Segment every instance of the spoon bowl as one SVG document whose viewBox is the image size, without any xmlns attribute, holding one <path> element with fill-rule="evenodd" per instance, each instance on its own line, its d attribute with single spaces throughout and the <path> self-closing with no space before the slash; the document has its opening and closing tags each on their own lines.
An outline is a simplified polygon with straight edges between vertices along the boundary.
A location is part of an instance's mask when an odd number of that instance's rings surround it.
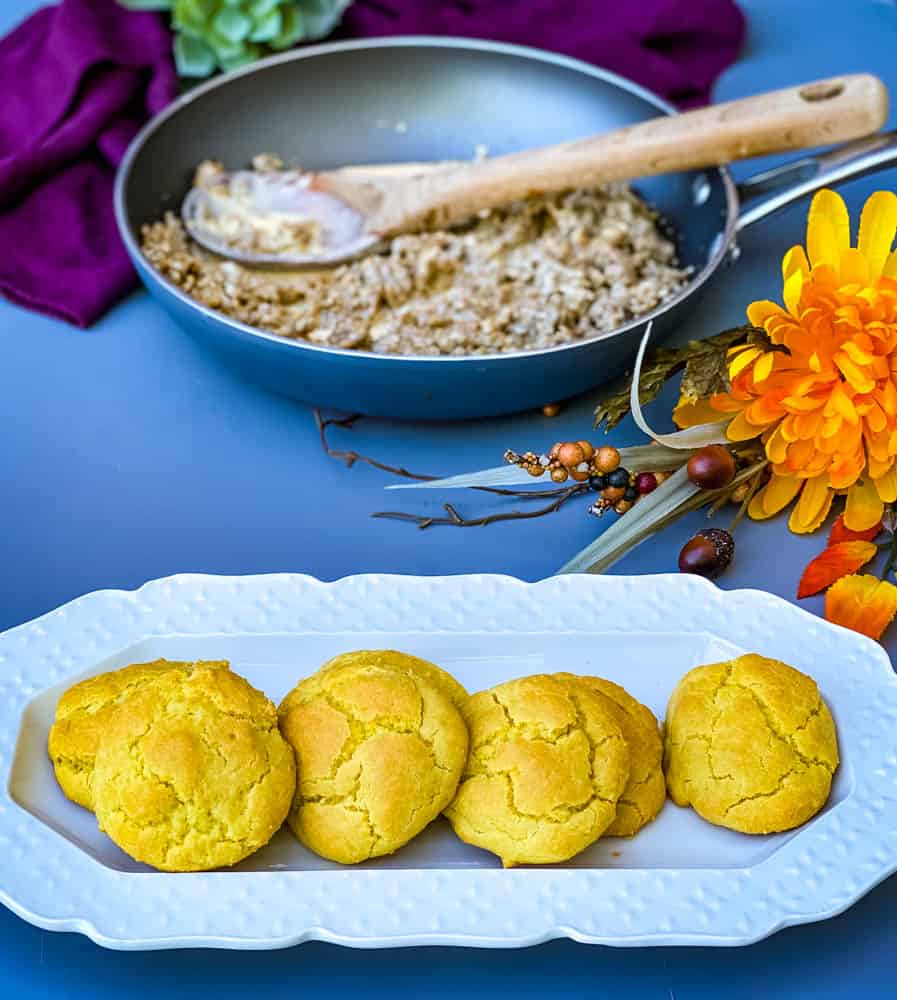
<svg viewBox="0 0 897 1000">
<path fill-rule="evenodd" d="M 288 170 L 258 172 L 244 170 L 216 174 L 211 184 L 191 188 L 184 200 L 181 213 L 185 227 L 194 240 L 213 252 L 250 266 L 317 268 L 338 264 L 370 252 L 382 244 L 382 239 L 365 231 L 366 216 L 316 182 L 318 175 L 311 172 Z"/>
</svg>

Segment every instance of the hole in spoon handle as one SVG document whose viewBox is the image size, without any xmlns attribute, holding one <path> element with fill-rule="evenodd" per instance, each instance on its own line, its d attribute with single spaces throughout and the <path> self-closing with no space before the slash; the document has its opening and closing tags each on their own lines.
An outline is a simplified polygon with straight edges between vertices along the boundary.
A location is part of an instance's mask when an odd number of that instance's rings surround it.
<svg viewBox="0 0 897 1000">
<path fill-rule="evenodd" d="M 830 100 L 842 94 L 845 88 L 843 82 L 837 81 L 824 81 L 803 86 L 799 91 L 800 98 L 808 102 L 816 102 Z"/>
</svg>

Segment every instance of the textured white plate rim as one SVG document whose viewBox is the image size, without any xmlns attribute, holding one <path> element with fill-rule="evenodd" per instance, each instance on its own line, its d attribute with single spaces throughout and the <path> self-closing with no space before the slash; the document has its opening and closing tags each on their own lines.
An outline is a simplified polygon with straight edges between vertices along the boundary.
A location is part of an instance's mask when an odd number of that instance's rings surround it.
<svg viewBox="0 0 897 1000">
<path fill-rule="evenodd" d="M 410 577 L 371 574 L 327 582 L 296 574 L 226 577 L 184 574 L 150 582 L 134 591 L 104 590 L 83 596 L 30 622 L 0 634 L 0 852 L 15 863 L 0 866 L 0 901 L 21 917 L 47 930 L 79 931 L 100 945 L 120 949 L 203 947 L 270 949 L 313 940 L 370 948 L 424 945 L 524 947 L 559 937 L 614 946 L 751 944 L 786 926 L 834 917 L 897 869 L 893 842 L 897 829 L 897 755 L 883 738 L 897 723 L 897 677 L 879 644 L 813 617 L 781 599 L 758 590 L 722 591 L 695 576 L 563 576 L 531 584 L 501 575 Z M 862 759 L 851 794 L 761 863 L 745 869 L 431 869 L 209 873 L 185 876 L 117 872 L 98 863 L 10 799 L 9 782 L 21 712 L 34 695 L 139 640 L 170 635 L 273 633 L 556 631 L 557 609 L 575 602 L 582 611 L 613 608 L 623 623 L 584 632 L 669 632 L 673 620 L 681 633 L 716 635 L 808 668 L 808 647 L 837 661 L 844 686 L 836 703 L 842 739 L 852 740 L 851 755 Z M 487 898 L 486 910 L 472 920 L 461 901 Z M 627 911 L 628 931 L 617 918 L 616 906 Z"/>
</svg>

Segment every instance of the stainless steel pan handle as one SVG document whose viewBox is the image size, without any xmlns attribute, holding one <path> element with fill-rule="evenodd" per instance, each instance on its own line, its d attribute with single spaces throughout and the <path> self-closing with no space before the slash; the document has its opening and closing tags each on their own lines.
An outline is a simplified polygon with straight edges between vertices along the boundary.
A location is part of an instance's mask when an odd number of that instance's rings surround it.
<svg viewBox="0 0 897 1000">
<path fill-rule="evenodd" d="M 822 153 L 802 158 L 753 176 L 738 184 L 737 189 L 742 205 L 758 197 L 764 199 L 742 210 L 736 224 L 737 233 L 785 207 L 801 197 L 827 187 L 897 164 L 897 130 L 881 133 L 841 145 Z"/>
</svg>

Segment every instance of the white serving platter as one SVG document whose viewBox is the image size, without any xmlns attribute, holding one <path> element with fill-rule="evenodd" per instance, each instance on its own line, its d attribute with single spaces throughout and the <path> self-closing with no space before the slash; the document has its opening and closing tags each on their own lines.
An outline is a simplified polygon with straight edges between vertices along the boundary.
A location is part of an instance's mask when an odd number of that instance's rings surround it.
<svg viewBox="0 0 897 1000">
<path fill-rule="evenodd" d="M 361 947 L 424 945 L 525 946 L 558 937 L 614 945 L 742 945 L 789 925 L 823 919 L 843 910 L 897 868 L 897 679 L 881 646 L 759 591 L 722 591 L 694 576 L 615 577 L 563 576 L 532 584 L 494 575 L 443 577 L 358 576 L 327 584 L 305 576 L 282 574 L 250 577 L 178 576 L 152 582 L 133 592 L 93 592 L 0 637 L 0 901 L 26 920 L 50 930 L 78 930 L 103 946 L 125 949 L 183 947 L 276 948 L 314 939 Z M 437 661 L 473 691 L 512 677 L 553 670 L 595 673 L 622 683 L 662 718 L 669 693 L 682 674 L 695 665 L 754 651 L 780 658 L 815 676 L 838 724 L 842 761 L 827 808 L 804 827 L 781 836 L 751 837 L 716 828 L 668 802 L 657 821 L 631 840 L 605 838 L 566 865 L 502 870 L 494 856 L 460 842 L 441 819 L 396 855 L 347 869 L 308 853 L 285 829 L 265 848 L 230 871 L 164 875 L 132 861 L 99 832 L 93 816 L 63 798 L 44 750 L 56 699 L 68 684 L 94 673 L 161 656 L 176 659 L 223 658 L 276 701 L 297 681 L 339 651 L 394 647 Z"/>
</svg>

